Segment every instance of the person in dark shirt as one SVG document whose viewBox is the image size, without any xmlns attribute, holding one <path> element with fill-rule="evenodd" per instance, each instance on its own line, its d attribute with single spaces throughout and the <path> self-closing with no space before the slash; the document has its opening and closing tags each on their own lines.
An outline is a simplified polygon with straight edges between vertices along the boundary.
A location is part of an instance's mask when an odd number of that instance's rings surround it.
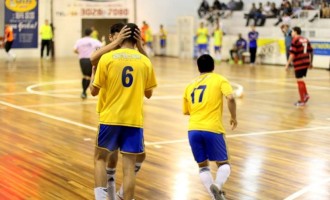
<svg viewBox="0 0 330 200">
<path fill-rule="evenodd" d="M 209 4 L 208 4 L 207 0 L 203 0 L 198 10 L 198 14 L 200 18 L 204 17 L 208 12 L 210 8 Z"/>
<path fill-rule="evenodd" d="M 229 63 L 232 64 L 234 63 L 234 54 L 237 54 L 238 58 L 239 59 L 238 64 L 243 64 L 243 59 L 242 61 L 243 55 L 243 54 L 247 49 L 247 43 L 245 39 L 243 37 L 242 39 L 242 34 L 240 33 L 239 32 L 238 37 L 239 37 L 234 46 L 230 51 L 231 61 L 230 59 Z"/>
<path fill-rule="evenodd" d="M 255 64 L 257 48 L 257 40 L 259 36 L 259 33 L 255 30 L 255 26 L 251 26 L 251 30 L 248 34 L 249 42 L 250 61 L 250 64 L 253 65 Z"/>
</svg>

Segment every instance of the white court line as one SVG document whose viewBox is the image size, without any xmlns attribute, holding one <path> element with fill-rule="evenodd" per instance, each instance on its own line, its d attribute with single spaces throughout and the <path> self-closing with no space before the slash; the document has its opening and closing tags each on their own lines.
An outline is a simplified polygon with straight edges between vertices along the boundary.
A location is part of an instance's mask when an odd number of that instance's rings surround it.
<svg viewBox="0 0 330 200">
<path fill-rule="evenodd" d="M 69 124 L 84 128 L 89 129 L 87 130 L 97 131 L 97 128 L 93 127 L 80 123 L 70 120 L 64 118 L 51 115 L 41 112 L 26 108 L 12 104 L 2 101 L 0 101 L 0 104 L 23 111 L 35 114 L 48 118 L 59 121 Z"/>
<path fill-rule="evenodd" d="M 329 182 L 330 182 L 330 178 L 327 179 L 321 182 L 315 183 L 305 187 L 302 189 L 294 193 L 288 197 L 283 200 L 293 200 L 310 191 L 318 189 L 316 188 Z"/>
<path fill-rule="evenodd" d="M 226 135 L 226 138 L 230 138 L 243 137 L 251 136 L 268 135 L 272 134 L 291 133 L 307 131 L 324 130 L 330 129 L 330 126 L 319 126 L 321 127 L 316 127 L 297 129 L 293 129 L 283 130 L 273 131 L 255 132 L 240 134 Z M 187 142 L 189 140 L 187 139 L 181 139 L 179 140 L 172 140 L 157 142 L 148 142 L 148 145 L 154 145 L 171 144 Z"/>
</svg>

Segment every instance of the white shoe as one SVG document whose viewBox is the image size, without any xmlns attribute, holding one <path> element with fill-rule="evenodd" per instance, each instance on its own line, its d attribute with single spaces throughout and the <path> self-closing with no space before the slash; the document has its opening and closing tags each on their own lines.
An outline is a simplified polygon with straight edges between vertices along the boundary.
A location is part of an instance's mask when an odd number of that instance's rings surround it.
<svg viewBox="0 0 330 200">
<path fill-rule="evenodd" d="M 224 196 L 225 195 L 223 191 L 219 190 L 219 188 L 214 184 L 213 183 L 210 187 L 210 189 L 214 196 L 215 200 L 226 200 Z"/>
</svg>

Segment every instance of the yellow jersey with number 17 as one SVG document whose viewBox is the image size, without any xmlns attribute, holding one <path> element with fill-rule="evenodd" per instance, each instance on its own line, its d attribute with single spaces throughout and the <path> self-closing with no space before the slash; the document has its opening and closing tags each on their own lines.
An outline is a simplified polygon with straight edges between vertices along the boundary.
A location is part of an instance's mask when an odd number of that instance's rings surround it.
<svg viewBox="0 0 330 200">
<path fill-rule="evenodd" d="M 134 49 L 119 49 L 103 55 L 100 60 L 95 75 L 93 85 L 96 87 L 100 88 L 99 98 L 97 107 L 100 117 L 100 124 L 117 125 L 135 127 L 143 127 L 143 110 L 144 92 L 156 87 L 157 83 L 152 65 L 148 58 Z"/>
<path fill-rule="evenodd" d="M 213 73 L 206 73 L 201 75 L 196 79 L 194 80 L 186 87 L 183 100 L 183 113 L 190 116 L 189 122 L 189 126 L 188 130 L 196 130 L 207 131 L 217 133 L 226 133 L 222 123 L 223 101 L 223 96 L 227 96 L 233 93 L 232 87 L 231 86 L 227 79 L 220 75 Z"/>
</svg>

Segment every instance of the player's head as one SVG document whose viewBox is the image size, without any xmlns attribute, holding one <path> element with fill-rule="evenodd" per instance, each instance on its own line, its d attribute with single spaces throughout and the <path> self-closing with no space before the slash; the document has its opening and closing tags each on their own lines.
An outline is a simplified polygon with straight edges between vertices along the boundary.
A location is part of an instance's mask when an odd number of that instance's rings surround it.
<svg viewBox="0 0 330 200">
<path fill-rule="evenodd" d="M 114 41 L 117 37 L 122 28 L 126 25 L 122 23 L 117 23 L 115 24 L 110 27 L 110 31 L 109 38 L 110 42 Z"/>
<path fill-rule="evenodd" d="M 212 57 L 208 54 L 205 54 L 201 56 L 197 59 L 197 63 L 198 67 L 200 73 L 205 73 L 212 72 L 214 69 L 214 61 Z"/>
<path fill-rule="evenodd" d="M 301 35 L 301 31 L 302 32 L 300 27 L 296 27 L 298 26 L 292 28 L 292 35 L 293 37 Z"/>
<path fill-rule="evenodd" d="M 289 25 L 288 24 L 284 24 L 281 26 L 281 30 L 284 32 L 287 32 L 288 28 L 289 30 Z"/>
<path fill-rule="evenodd" d="M 128 38 L 124 39 L 123 42 L 124 43 L 130 43 L 134 45 L 136 44 L 137 40 L 135 38 L 135 31 L 140 29 L 138 27 L 136 24 L 132 23 L 128 23 L 127 25 L 126 23 L 127 28 L 129 28 L 131 32 L 131 33 Z"/>
<path fill-rule="evenodd" d="M 85 36 L 90 36 L 92 32 L 92 29 L 90 28 L 86 28 L 84 32 Z"/>
</svg>

